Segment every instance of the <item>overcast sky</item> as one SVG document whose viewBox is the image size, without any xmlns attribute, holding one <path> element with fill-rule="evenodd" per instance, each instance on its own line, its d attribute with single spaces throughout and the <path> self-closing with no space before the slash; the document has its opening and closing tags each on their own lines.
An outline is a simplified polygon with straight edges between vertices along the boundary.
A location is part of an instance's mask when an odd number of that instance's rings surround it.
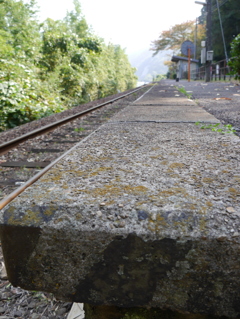
<svg viewBox="0 0 240 319">
<path fill-rule="evenodd" d="M 87 22 L 93 29 L 97 35 L 105 39 L 106 43 L 111 42 L 114 44 L 120 44 L 122 48 L 126 48 L 126 53 L 131 53 L 136 52 L 141 49 L 148 49 L 152 40 L 157 39 L 159 35 L 163 30 L 167 30 L 176 24 L 190 20 L 194 20 L 200 15 L 201 5 L 195 4 L 194 0 L 150 0 L 144 1 L 138 0 L 123 0 L 119 1 L 109 0 L 80 0 L 83 14 Z M 73 10 L 73 5 L 71 0 L 38 0 L 38 4 L 40 8 L 40 20 L 44 20 L 48 17 L 54 19 L 62 19 L 65 15 L 67 11 Z"/>
</svg>

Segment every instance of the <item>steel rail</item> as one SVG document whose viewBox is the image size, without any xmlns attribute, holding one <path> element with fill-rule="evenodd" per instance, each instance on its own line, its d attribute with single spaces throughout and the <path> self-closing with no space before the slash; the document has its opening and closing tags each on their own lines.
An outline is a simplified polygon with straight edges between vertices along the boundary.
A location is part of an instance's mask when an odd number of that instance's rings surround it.
<svg viewBox="0 0 240 319">
<path fill-rule="evenodd" d="M 0 145 L 0 155 L 4 154 L 5 153 L 11 149 L 15 147 L 21 143 L 31 138 L 33 138 L 51 131 L 58 127 L 67 123 L 79 117 L 87 114 L 103 106 L 114 102 L 125 97 L 134 93 L 142 89 L 142 88 L 147 85 L 144 85 L 132 91 L 122 95 L 118 97 L 97 105 L 89 109 L 80 112 L 50 124 L 46 125 L 42 127 L 25 134 L 19 137 L 9 141 Z"/>
<path fill-rule="evenodd" d="M 80 142 L 79 142 L 70 149 L 62 154 L 61 156 L 56 159 L 43 169 L 23 184 L 10 194 L 0 201 L 0 210 L 3 208 L 15 198 L 20 194 L 27 188 L 33 184 L 35 182 L 49 170 L 58 162 L 65 156 L 76 148 Z M 92 134 L 91 132 L 90 136 Z"/>
</svg>

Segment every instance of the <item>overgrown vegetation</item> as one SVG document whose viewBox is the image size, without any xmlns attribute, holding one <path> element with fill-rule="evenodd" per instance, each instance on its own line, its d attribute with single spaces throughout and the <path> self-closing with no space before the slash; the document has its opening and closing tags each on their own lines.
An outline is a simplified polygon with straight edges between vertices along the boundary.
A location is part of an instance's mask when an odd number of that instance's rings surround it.
<svg viewBox="0 0 240 319">
<path fill-rule="evenodd" d="M 30 0 L 26 2 L 14 0 L 0 0 L 0 131 L 70 108 L 76 105 L 132 88 L 136 85 L 135 69 L 132 68 L 124 51 L 119 45 L 105 44 L 103 40 L 95 36 L 89 28 L 85 19 L 82 14 L 79 0 L 74 0 L 75 11 L 68 12 L 63 20 L 57 20 L 47 19 L 44 23 L 39 23 L 36 16 L 37 10 L 37 4 L 35 0 Z"/>
<path fill-rule="evenodd" d="M 206 124 L 198 122 L 196 122 L 195 125 L 200 126 L 201 129 L 209 129 L 214 132 L 218 132 L 222 134 L 232 134 L 236 133 L 236 131 L 232 125 L 230 124 L 223 125 L 219 123 L 213 124 Z"/>
<path fill-rule="evenodd" d="M 228 57 L 232 54 L 230 53 L 231 49 L 231 43 L 236 36 L 240 33 L 240 11 L 239 0 L 218 0 L 212 0 L 212 48 L 214 52 L 214 60 L 218 61 L 226 59 L 222 37 L 221 27 L 217 7 L 217 1 L 218 1 L 219 5 L 221 19 L 223 32 L 226 45 L 226 49 Z M 202 14 L 200 18 L 204 21 L 206 18 L 206 9 L 205 5 L 202 9 Z"/>
<path fill-rule="evenodd" d="M 175 55 L 176 54 L 180 54 L 180 50 L 181 46 L 182 43 L 187 40 L 192 40 L 190 41 L 194 42 L 195 34 L 195 21 L 191 20 L 193 21 L 187 21 L 180 24 L 177 24 L 173 26 L 168 30 L 164 31 L 162 31 L 158 39 L 153 41 L 152 42 L 151 46 L 152 44 L 151 50 L 154 51 L 153 55 L 159 54 L 158 53 L 158 52 L 166 50 L 173 50 Z M 197 40 L 197 46 L 199 53 L 200 51 L 201 46 L 201 42 L 205 37 L 205 27 L 201 24 L 198 29 Z"/>
<path fill-rule="evenodd" d="M 188 93 L 184 87 L 179 87 L 175 86 L 178 91 L 182 93 L 189 99 L 193 98 L 192 97 L 192 93 L 191 95 L 189 92 Z"/>
<path fill-rule="evenodd" d="M 236 79 L 240 79 L 240 34 L 232 41 L 231 46 L 231 59 L 228 64 L 232 69 L 232 73 L 235 77 Z"/>
</svg>

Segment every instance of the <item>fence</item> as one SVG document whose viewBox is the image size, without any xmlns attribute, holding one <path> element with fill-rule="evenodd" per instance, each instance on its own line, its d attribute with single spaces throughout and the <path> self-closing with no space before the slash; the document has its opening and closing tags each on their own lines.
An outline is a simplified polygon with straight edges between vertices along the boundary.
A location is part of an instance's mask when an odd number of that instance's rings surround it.
<svg viewBox="0 0 240 319">
<path fill-rule="evenodd" d="M 231 69 L 227 64 L 226 60 L 221 60 L 221 61 L 214 63 L 211 64 L 210 74 L 211 80 L 212 81 L 226 80 L 229 81 L 234 78 L 234 75 L 231 74 Z M 191 79 L 198 80 L 205 80 L 206 70 L 204 65 L 196 70 L 193 70 L 191 73 Z"/>
</svg>

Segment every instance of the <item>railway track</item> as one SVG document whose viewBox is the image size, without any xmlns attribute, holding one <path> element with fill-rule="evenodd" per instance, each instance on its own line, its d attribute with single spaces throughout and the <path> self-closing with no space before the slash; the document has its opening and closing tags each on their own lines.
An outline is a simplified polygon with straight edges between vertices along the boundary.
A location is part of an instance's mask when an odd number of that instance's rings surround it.
<svg viewBox="0 0 240 319">
<path fill-rule="evenodd" d="M 0 210 L 4 207 L 14 198 L 26 188 L 33 183 L 58 161 L 61 157 L 65 155 L 67 151 L 109 119 L 113 115 L 121 110 L 140 96 L 149 88 L 146 85 L 127 92 L 116 97 L 112 97 L 102 103 L 93 103 L 97 104 L 86 108 L 84 105 L 73 114 L 66 116 L 51 123 L 39 127 L 12 139 L 8 139 L 4 143 L 0 145 Z M 29 126 L 34 127 L 34 122 Z"/>
</svg>

